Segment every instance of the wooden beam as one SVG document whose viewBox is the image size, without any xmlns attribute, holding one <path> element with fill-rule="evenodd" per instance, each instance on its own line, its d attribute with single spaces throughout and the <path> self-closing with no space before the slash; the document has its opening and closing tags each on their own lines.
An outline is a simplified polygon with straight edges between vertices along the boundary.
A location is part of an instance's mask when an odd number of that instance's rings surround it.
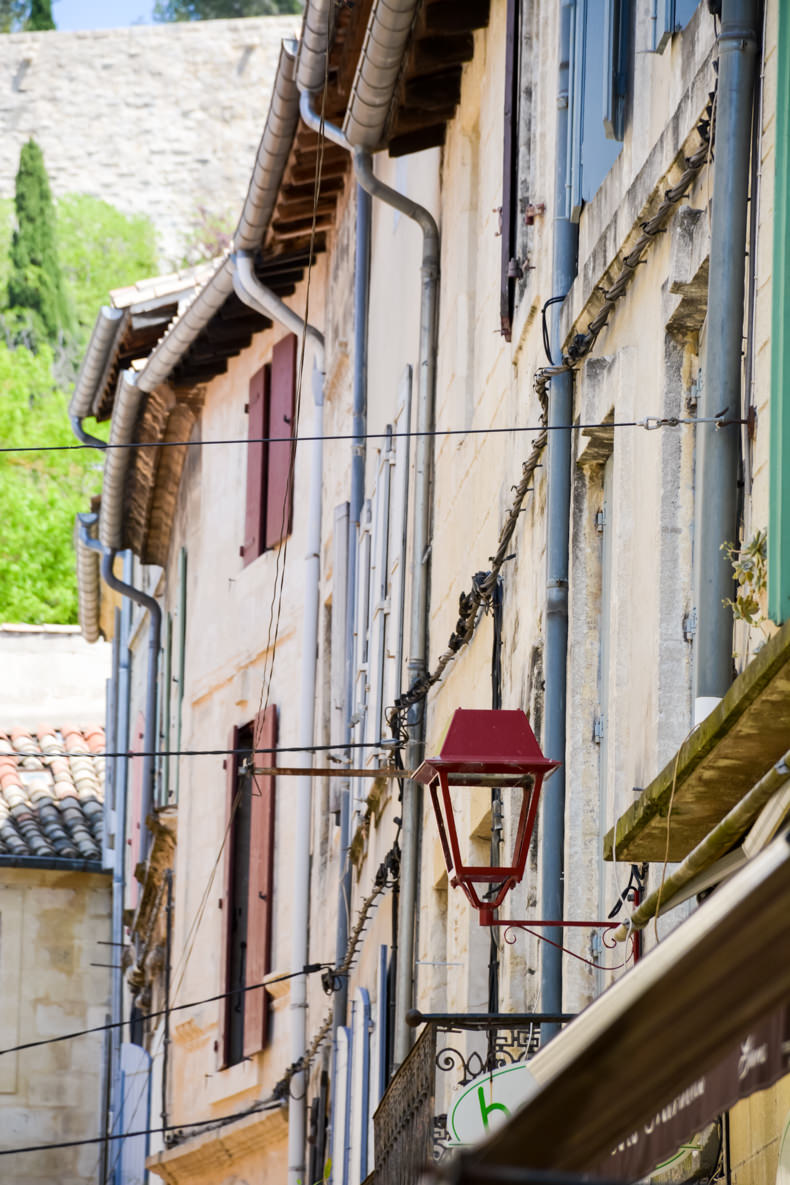
<svg viewBox="0 0 790 1185">
<path fill-rule="evenodd" d="M 440 147 L 444 144 L 447 124 L 443 122 L 410 132 L 394 136 L 390 141 L 388 147 L 389 155 L 394 158 L 434 147 Z"/>
<path fill-rule="evenodd" d="M 469 32 L 442 36 L 430 35 L 417 40 L 414 44 L 410 57 L 410 72 L 417 76 L 439 73 L 451 66 L 472 60 L 474 53 L 474 35 Z"/>
<path fill-rule="evenodd" d="M 415 34 L 417 38 L 426 33 L 436 33 L 440 35 L 468 32 L 487 26 L 489 20 L 490 0 L 428 0 L 421 9 L 416 23 Z"/>
</svg>

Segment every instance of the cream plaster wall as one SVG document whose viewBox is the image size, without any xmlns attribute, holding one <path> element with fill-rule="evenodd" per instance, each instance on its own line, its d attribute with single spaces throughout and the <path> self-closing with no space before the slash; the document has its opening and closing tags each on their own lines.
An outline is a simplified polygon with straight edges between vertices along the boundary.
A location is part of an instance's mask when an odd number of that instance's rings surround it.
<svg viewBox="0 0 790 1185">
<path fill-rule="evenodd" d="M 111 961 L 106 943 L 110 937 L 110 878 L 103 874 L 0 868 L 0 988 L 2 992 L 1 1046 L 50 1037 L 106 1023 L 109 1006 L 110 974 L 106 968 L 91 965 Z M 4 1055 L 0 1067 L 0 1143 L 4 1148 L 93 1138 L 101 1134 L 101 1092 L 104 1040 L 102 1032 L 69 1041 Z M 5 1160 L 3 1179 L 10 1185 L 50 1185 L 55 1179 L 63 1185 L 94 1185 L 100 1153 L 98 1144 L 29 1154 Z"/>
</svg>

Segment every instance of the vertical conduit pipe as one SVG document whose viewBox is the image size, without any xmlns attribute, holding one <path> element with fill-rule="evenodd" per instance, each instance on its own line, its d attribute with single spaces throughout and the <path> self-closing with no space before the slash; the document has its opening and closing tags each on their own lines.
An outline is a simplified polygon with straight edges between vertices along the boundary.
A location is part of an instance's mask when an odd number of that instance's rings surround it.
<svg viewBox="0 0 790 1185">
<path fill-rule="evenodd" d="M 368 322 L 372 201 L 370 196 L 360 184 L 356 186 L 356 205 L 354 294 L 353 410 L 350 497 L 346 615 L 346 663 L 345 667 L 346 739 L 350 743 L 354 680 L 352 639 L 354 633 L 356 613 L 357 555 L 356 542 L 364 499 L 366 448 Z M 348 904 L 351 892 L 350 834 L 351 816 L 351 788 L 346 781 L 341 792 L 340 809 L 340 837 L 341 871 L 338 888 L 336 943 L 336 962 L 338 966 L 344 960 L 348 939 Z M 333 1009 L 333 1036 L 335 1040 L 338 1029 L 346 1024 L 348 985 L 344 977 L 339 990 L 335 993 Z"/>
<path fill-rule="evenodd" d="M 741 400 L 746 236 L 752 114 L 758 40 L 759 0 L 724 0 L 718 44 L 719 68 L 716 108 L 716 148 L 713 167 L 713 191 L 706 340 L 699 418 L 706 419 L 721 415 L 737 420 L 741 416 Z M 733 596 L 733 574 L 729 559 L 721 550 L 722 542 L 738 543 L 739 424 L 719 428 L 709 421 L 697 426 L 697 462 L 695 547 L 696 551 L 695 576 L 698 625 L 694 651 L 695 723 L 702 721 L 728 689 L 733 679 L 732 638 L 732 614 L 725 602 Z"/>
<path fill-rule="evenodd" d="M 117 553 L 115 549 L 102 547 L 101 574 L 104 581 L 108 586 L 147 610 L 149 614 L 148 656 L 143 747 L 144 751 L 142 776 L 143 796 L 141 815 L 141 835 L 144 841 L 144 849 L 141 853 L 141 859 L 145 860 L 148 850 L 150 833 L 144 824 L 154 805 L 155 752 L 157 747 L 156 724 L 156 712 L 159 656 L 161 641 L 162 610 L 156 599 L 130 583 L 116 576 L 113 571 L 114 560 Z"/>
<path fill-rule="evenodd" d="M 320 118 L 313 110 L 311 93 L 302 91 L 299 110 L 306 125 L 352 153 L 357 180 L 372 197 L 380 199 L 416 223 L 422 232 L 421 286 L 417 430 L 415 461 L 415 507 L 412 541 L 412 591 L 409 670 L 413 681 L 426 673 L 427 657 L 431 503 L 430 496 L 433 451 L 431 434 L 434 424 L 438 319 L 439 231 L 435 220 L 427 209 L 375 177 L 370 152 L 351 147 L 340 129 Z M 399 955 L 396 978 L 396 1012 L 394 1066 L 400 1065 L 408 1053 L 413 1033 L 404 1018 L 412 1005 L 420 825 L 422 800 L 421 789 L 413 780 L 405 782 L 402 814 L 400 890 L 398 928 Z M 425 707 L 416 707 L 409 715 L 408 762 L 413 769 L 422 761 L 425 732 Z"/>
<path fill-rule="evenodd" d="M 232 257 L 234 290 L 242 302 L 278 323 L 301 339 L 304 335 L 313 342 L 315 349 L 315 368 L 313 374 L 314 419 L 309 461 L 306 467 L 311 475 L 306 542 L 298 742 L 304 750 L 296 755 L 303 768 L 312 767 L 314 738 L 320 598 L 320 569 L 323 445 L 324 369 L 324 336 L 257 280 L 254 272 L 252 252 L 238 251 Z M 296 799 L 293 824 L 297 847 L 294 860 L 290 926 L 291 934 L 291 967 L 296 971 L 308 963 L 309 935 L 310 846 L 312 818 L 312 775 L 306 774 L 296 779 Z M 299 1069 L 291 1079 L 288 1104 L 288 1185 L 304 1185 L 305 1173 L 307 1074 Z M 307 1036 L 307 984 L 305 975 L 297 975 L 291 982 L 289 1003 L 291 1064 L 299 1064 L 305 1055 Z"/>
<path fill-rule="evenodd" d="M 548 424 L 551 429 L 566 427 L 568 431 L 552 430 L 548 433 L 547 460 L 547 574 L 545 624 L 545 749 L 547 757 L 565 763 L 571 451 L 573 384 L 570 372 L 552 378 L 549 397 Z M 569 217 L 568 178 L 569 73 L 573 0 L 561 0 L 555 171 L 553 278 L 552 295 L 564 297 L 569 291 L 577 270 L 578 229 Z M 540 844 L 541 912 L 546 918 L 562 918 L 564 911 L 564 857 L 565 765 L 561 764 L 552 778 L 551 792 L 542 798 Z M 561 1013 L 563 991 L 561 950 L 544 943 L 541 955 L 541 1010 L 547 1013 Z M 553 354 L 560 356 L 562 346 L 561 321 L 562 302 L 558 302 L 552 307 L 551 336 Z M 547 1041 L 558 1032 L 558 1026 L 543 1027 L 542 1037 Z M 562 942 L 561 930 L 556 941 Z"/>
</svg>

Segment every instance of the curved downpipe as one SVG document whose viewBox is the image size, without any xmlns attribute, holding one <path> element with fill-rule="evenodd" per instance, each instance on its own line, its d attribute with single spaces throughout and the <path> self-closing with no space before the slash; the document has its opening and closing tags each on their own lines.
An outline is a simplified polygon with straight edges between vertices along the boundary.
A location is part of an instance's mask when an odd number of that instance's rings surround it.
<svg viewBox="0 0 790 1185">
<path fill-rule="evenodd" d="M 142 781 L 141 836 L 145 838 L 140 855 L 142 860 L 146 858 L 148 850 L 148 833 L 145 823 L 153 808 L 156 737 L 156 711 L 159 655 L 161 640 L 162 609 L 156 599 L 137 587 L 117 577 L 112 570 L 117 550 L 111 547 L 106 547 L 97 541 L 101 551 L 101 576 L 108 586 L 147 610 L 149 614 L 148 659 L 143 747 L 144 751 Z"/>
<path fill-rule="evenodd" d="M 438 298 L 440 243 L 437 222 L 426 208 L 375 177 L 369 151 L 351 146 L 341 130 L 321 119 L 313 110 L 311 93 L 302 91 L 299 110 L 306 125 L 352 153 L 357 182 L 372 196 L 386 203 L 417 224 L 422 232 L 421 288 L 417 430 L 418 434 L 415 455 L 415 512 L 412 545 L 413 588 L 410 621 L 410 673 L 413 682 L 425 673 L 427 663 L 428 593 L 430 570 L 430 494 L 433 453 L 431 434 L 434 426 L 438 324 Z M 421 790 L 415 781 L 405 783 L 402 817 L 400 894 L 398 920 L 398 961 L 396 977 L 396 1023 L 394 1061 L 398 1066 L 409 1053 L 413 1032 L 404 1019 L 412 1006 Z M 425 732 L 425 712 L 413 708 L 409 716 L 408 762 L 413 769 L 422 761 Z"/>
<path fill-rule="evenodd" d="M 81 422 L 91 414 L 98 389 L 110 363 L 120 332 L 124 316 L 123 310 L 102 306 L 94 326 L 75 384 L 68 411 L 70 422 L 75 435 L 80 442 L 104 450 L 105 442 L 84 430 Z"/>
<path fill-rule="evenodd" d="M 315 347 L 315 366 L 313 374 L 314 417 L 309 468 L 311 474 L 304 573 L 304 596 L 298 742 L 304 749 L 297 757 L 304 769 L 313 766 L 320 594 L 321 512 L 322 502 L 324 375 L 324 338 L 318 329 L 307 323 L 255 277 L 252 252 L 240 250 L 232 256 L 234 288 L 240 300 L 301 338 L 306 337 Z M 306 773 L 297 779 L 293 824 L 298 846 L 294 863 L 291 902 L 291 966 L 295 970 L 305 967 L 308 961 L 310 865 L 310 841 L 312 814 L 312 776 Z M 307 1079 L 300 1069 L 291 1080 L 288 1103 L 288 1178 L 290 1185 L 297 1185 L 305 1180 L 306 1110 Z M 292 1021 L 290 1028 L 291 1064 L 299 1064 L 305 1053 L 307 1042 L 307 984 L 305 975 L 297 975 L 291 982 L 289 1005 Z"/>
</svg>

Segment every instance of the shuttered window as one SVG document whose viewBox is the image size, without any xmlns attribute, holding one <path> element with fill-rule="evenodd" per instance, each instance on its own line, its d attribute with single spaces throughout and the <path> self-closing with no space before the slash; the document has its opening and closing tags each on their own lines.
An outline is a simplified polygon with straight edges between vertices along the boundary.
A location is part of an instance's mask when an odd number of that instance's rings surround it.
<svg viewBox="0 0 790 1185">
<path fill-rule="evenodd" d="M 265 989 L 251 987 L 260 983 L 271 970 L 271 932 L 272 928 L 275 797 L 275 778 L 253 775 L 245 754 L 254 748 L 275 749 L 277 737 L 277 711 L 272 705 L 251 724 L 232 730 L 229 748 L 239 751 L 227 761 L 227 810 L 229 822 L 224 896 L 226 947 L 223 1019 L 222 1065 L 232 1065 L 262 1049 L 267 1041 L 269 1000 Z M 275 754 L 271 752 L 253 760 L 258 764 L 273 764 Z"/>
<path fill-rule="evenodd" d="M 293 444 L 279 439 L 293 434 L 297 337 L 290 335 L 274 345 L 271 362 L 253 375 L 249 385 L 247 474 L 244 541 L 240 550 L 245 566 L 258 557 L 264 550 L 272 548 L 290 533 L 292 517 L 292 496 L 290 472 Z"/>
</svg>

